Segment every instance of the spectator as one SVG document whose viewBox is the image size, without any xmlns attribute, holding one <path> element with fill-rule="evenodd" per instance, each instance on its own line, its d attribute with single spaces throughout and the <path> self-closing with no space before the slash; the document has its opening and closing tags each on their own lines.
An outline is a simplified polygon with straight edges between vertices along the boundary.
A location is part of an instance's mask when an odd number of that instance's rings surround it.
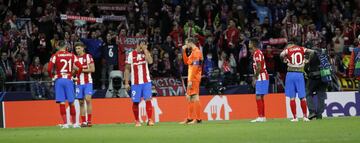
<svg viewBox="0 0 360 143">
<path fill-rule="evenodd" d="M 45 99 L 45 87 L 43 83 L 40 82 L 43 80 L 43 66 L 41 65 L 39 57 L 35 56 L 37 57 L 34 57 L 32 62 L 29 68 L 29 70 L 30 80 L 34 81 L 36 81 L 29 86 L 32 88 L 30 88 L 32 95 L 34 99 Z"/>
<path fill-rule="evenodd" d="M 45 90 L 46 96 L 47 94 L 48 99 L 53 99 L 55 94 L 54 92 L 56 92 L 53 89 L 53 85 L 52 80 L 48 74 L 47 70 L 48 64 L 49 63 L 45 63 L 42 70 L 43 75 L 42 78 L 45 82 L 46 81 L 44 84 Z"/>
<path fill-rule="evenodd" d="M 23 56 L 19 53 L 13 55 L 17 55 L 14 57 L 15 65 L 16 81 L 23 81 L 27 80 L 27 76 L 28 72 L 27 71 L 27 67 L 24 66 L 28 65 L 26 63 L 26 61 L 24 61 Z M 19 84 L 16 86 L 16 90 L 19 91 L 25 91 L 26 89 L 26 84 Z"/>
<path fill-rule="evenodd" d="M 169 55 L 169 53 L 165 52 L 161 61 L 161 66 L 159 67 L 162 67 L 158 69 L 160 70 L 159 72 L 162 76 L 167 77 L 171 76 L 171 61 Z"/>
<path fill-rule="evenodd" d="M 340 28 L 336 28 L 335 31 L 335 35 L 332 39 L 332 43 L 334 50 L 335 54 L 340 57 L 342 57 L 343 52 L 344 48 L 344 38 L 342 34 L 340 33 L 342 33 Z"/>
<path fill-rule="evenodd" d="M 167 36 L 166 39 L 163 44 L 162 47 L 166 53 L 168 53 L 170 60 L 171 61 L 172 61 L 176 58 L 175 51 L 175 50 L 179 50 L 174 48 L 176 47 L 175 46 L 173 41 L 171 37 L 172 36 Z"/>
<path fill-rule="evenodd" d="M 225 81 L 229 81 L 229 79 L 231 79 L 232 70 L 233 70 L 231 65 L 230 64 L 230 59 L 225 52 L 222 52 L 220 58 L 219 63 L 218 61 L 218 66 L 223 74 L 225 75 Z"/>
<path fill-rule="evenodd" d="M 53 39 L 50 40 L 51 46 L 52 47 L 52 51 L 56 51 L 56 48 L 60 39 L 59 40 L 59 35 L 55 33 L 53 36 Z"/>
<path fill-rule="evenodd" d="M 156 45 L 161 44 L 162 44 L 162 38 L 160 34 L 160 28 L 158 27 L 156 27 L 154 31 L 153 35 L 150 35 L 149 42 L 150 46 L 153 47 Z"/>
<path fill-rule="evenodd" d="M 258 4 L 253 0 L 251 0 L 251 5 L 255 8 L 257 15 L 257 16 L 259 20 L 259 24 L 263 24 L 264 22 L 264 20 L 266 17 L 270 19 L 270 24 L 272 24 L 272 18 L 270 9 L 264 5 L 264 1 L 262 0 L 260 0 L 260 4 Z"/>
<path fill-rule="evenodd" d="M 94 81 L 94 88 L 96 89 L 100 87 L 100 83 L 102 83 L 101 81 L 105 80 L 106 79 L 101 79 L 102 64 L 101 57 L 102 55 L 101 48 L 102 50 L 101 46 L 103 42 L 104 41 L 101 41 L 95 31 L 92 31 L 91 34 L 91 38 L 89 39 L 80 38 L 80 39 L 86 46 L 86 50 L 94 59 L 95 64 Z"/>
<path fill-rule="evenodd" d="M 158 71 L 159 66 L 160 58 L 159 60 L 160 56 L 160 52 L 158 48 L 159 47 L 154 46 L 156 47 L 153 47 L 152 52 L 153 60 L 153 64 L 151 66 L 150 70 L 152 75 L 154 76 L 158 76 L 159 69 Z"/>
<path fill-rule="evenodd" d="M 174 61 L 174 68 L 175 66 L 174 71 L 175 71 L 174 74 L 175 72 L 174 76 L 180 78 L 181 78 L 182 74 L 186 73 L 184 71 L 184 65 L 182 57 L 183 57 L 182 54 L 182 52 L 180 51 L 175 55 L 177 55 L 175 60 Z"/>
<path fill-rule="evenodd" d="M 320 32 L 316 31 L 315 26 L 315 24 L 311 24 L 310 26 L 309 24 L 309 28 L 308 31 L 306 35 L 306 38 L 305 43 L 306 47 L 311 48 L 314 46 L 315 46 L 320 43 L 321 37 L 321 36 Z"/>
<path fill-rule="evenodd" d="M 214 62 L 212 58 L 212 54 L 210 53 L 209 52 L 206 56 L 206 58 L 204 62 L 204 74 L 208 77 L 210 76 L 212 72 L 215 67 L 215 66 Z"/>
<path fill-rule="evenodd" d="M 118 37 L 117 37 L 118 53 L 118 67 L 119 65 L 118 69 L 123 72 L 124 72 L 125 66 L 125 62 L 126 52 L 127 54 L 125 47 L 126 49 L 125 45 L 125 41 L 127 33 L 126 34 L 126 29 L 121 29 Z"/>
<path fill-rule="evenodd" d="M 299 42 L 303 42 L 304 38 L 304 30 L 303 25 L 298 22 L 298 18 L 294 13 L 293 11 L 287 11 L 286 16 L 281 23 L 285 25 L 284 26 L 283 32 L 285 37 L 289 39 L 294 38 L 296 38 L 296 41 Z M 296 43 L 299 44 L 303 44 L 301 43 Z M 291 20 L 289 19 L 290 17 L 291 19 Z"/>
<path fill-rule="evenodd" d="M 203 55 L 207 55 L 210 54 L 213 60 L 213 61 L 218 61 L 218 50 L 219 50 L 215 42 L 215 37 L 212 35 L 210 35 L 206 38 L 205 43 L 203 47 Z M 216 62 L 214 63 L 218 64 Z"/>
<path fill-rule="evenodd" d="M 75 34 L 71 34 L 70 36 L 69 32 L 65 32 L 64 37 L 64 41 L 66 44 L 68 48 L 67 51 L 71 52 L 72 53 L 75 51 L 74 46 L 74 45 L 76 41 L 76 39 Z"/>
<path fill-rule="evenodd" d="M 1 64 L 0 62 L 3 72 L 5 73 L 6 77 L 6 79 L 5 77 L 6 81 L 12 81 L 13 77 L 13 70 L 12 66 L 13 64 L 9 58 L 8 57 L 8 53 L 4 51 L 2 52 L 1 53 Z"/>
<path fill-rule="evenodd" d="M 237 43 L 239 39 L 239 30 L 237 29 L 235 21 L 232 18 L 230 21 L 229 19 L 229 24 L 224 34 L 224 38 L 226 43 L 226 48 L 225 50 L 228 55 L 231 53 L 234 54 L 238 54 Z"/>
<path fill-rule="evenodd" d="M 175 43 L 176 48 L 179 49 L 182 47 L 184 39 L 183 38 L 183 34 L 184 32 L 180 25 L 176 22 L 173 22 L 173 28 L 171 32 L 169 34 Z"/>
<path fill-rule="evenodd" d="M 196 36 L 194 35 L 202 34 L 201 30 L 202 32 L 202 30 L 199 26 L 195 24 L 193 19 L 189 18 L 191 19 L 188 19 L 188 22 L 184 25 L 184 29 L 185 35 L 186 38 Z"/>
<path fill-rule="evenodd" d="M 344 45 L 347 46 L 353 45 L 355 43 L 353 43 L 355 38 L 353 26 L 352 26 L 350 21 L 348 20 L 350 19 L 345 19 L 344 22 L 344 26 L 343 24 L 344 29 L 342 34 L 344 39 Z"/>
<path fill-rule="evenodd" d="M 105 64 L 102 65 L 104 65 L 102 69 L 102 79 L 107 79 L 107 77 L 109 77 L 111 71 L 116 67 L 118 60 L 118 46 L 115 41 L 115 40 L 111 34 L 109 32 L 106 37 L 106 40 L 103 44 L 102 49 L 103 51 L 101 52 L 105 55 L 103 57 L 102 55 Z M 105 85 L 106 85 L 105 81 L 102 81 L 102 89 L 105 89 Z"/>
</svg>

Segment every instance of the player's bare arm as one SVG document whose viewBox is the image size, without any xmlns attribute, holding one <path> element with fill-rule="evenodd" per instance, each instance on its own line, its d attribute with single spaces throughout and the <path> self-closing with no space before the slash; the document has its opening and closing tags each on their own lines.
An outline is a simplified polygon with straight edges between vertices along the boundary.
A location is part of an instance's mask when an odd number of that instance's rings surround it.
<svg viewBox="0 0 360 143">
<path fill-rule="evenodd" d="M 125 84 L 125 88 L 128 92 L 130 90 L 129 79 L 130 72 L 131 68 L 131 65 L 130 64 L 126 64 L 125 68 L 124 77 L 125 80 L 123 81 L 125 81 L 124 86 Z"/>
<path fill-rule="evenodd" d="M 148 64 L 152 64 L 153 63 L 153 59 L 151 55 L 151 54 L 147 48 L 147 46 L 145 45 L 143 45 L 142 48 L 144 52 L 145 56 L 145 58 Z"/>
<path fill-rule="evenodd" d="M 252 85 L 255 86 L 256 81 L 258 76 L 259 76 L 260 72 L 260 68 L 261 64 L 260 63 L 255 61 L 256 63 L 256 69 L 254 74 L 253 79 Z"/>
<path fill-rule="evenodd" d="M 285 49 L 280 53 L 280 57 L 283 61 L 285 64 L 287 62 L 285 58 L 286 54 L 286 49 Z"/>
<path fill-rule="evenodd" d="M 254 77 L 257 78 L 258 77 L 260 73 L 260 69 L 261 65 L 259 62 L 256 62 L 256 71 Z"/>
<path fill-rule="evenodd" d="M 83 70 L 84 73 L 91 73 L 95 72 L 95 67 L 94 63 L 92 63 L 88 65 L 88 68 L 84 69 Z"/>
</svg>

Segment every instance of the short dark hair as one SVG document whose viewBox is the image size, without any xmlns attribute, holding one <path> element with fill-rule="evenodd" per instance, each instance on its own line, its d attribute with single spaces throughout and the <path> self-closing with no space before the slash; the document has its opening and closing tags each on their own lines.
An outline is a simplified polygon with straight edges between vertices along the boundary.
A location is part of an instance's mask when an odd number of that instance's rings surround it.
<svg viewBox="0 0 360 143">
<path fill-rule="evenodd" d="M 260 42 L 258 38 L 251 38 L 250 41 L 252 43 L 257 46 L 258 46 Z"/>
<path fill-rule="evenodd" d="M 64 40 L 59 40 L 58 44 L 57 44 L 59 49 L 64 48 L 67 46 Z"/>
<path fill-rule="evenodd" d="M 190 43 L 194 43 L 195 44 L 196 43 L 196 39 L 192 37 L 190 37 L 185 40 Z"/>
<path fill-rule="evenodd" d="M 74 45 L 74 47 L 80 46 L 85 48 L 85 44 L 84 44 L 81 42 L 76 42 Z"/>
<path fill-rule="evenodd" d="M 140 39 L 138 42 L 138 44 L 144 43 L 147 44 L 147 40 L 145 39 Z"/>
</svg>

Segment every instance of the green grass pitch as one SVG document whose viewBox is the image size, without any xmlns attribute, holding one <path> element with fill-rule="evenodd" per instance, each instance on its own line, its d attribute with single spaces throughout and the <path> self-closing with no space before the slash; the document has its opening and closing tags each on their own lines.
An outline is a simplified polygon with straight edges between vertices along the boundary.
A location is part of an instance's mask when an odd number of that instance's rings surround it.
<svg viewBox="0 0 360 143">
<path fill-rule="evenodd" d="M 91 128 L 69 129 L 61 129 L 57 127 L 18 128 L 12 129 L 0 129 L 0 143 L 73 143 L 108 143 L 112 142 L 121 143 L 192 143 L 200 142 L 207 143 L 226 143 L 230 142 L 239 143 L 305 143 L 360 143 L 360 117 L 342 117 L 340 118 L 326 118 L 322 120 L 307 122 L 300 121 L 296 123 L 291 122 L 286 119 L 274 119 L 264 123 L 250 123 L 249 120 L 219 121 L 206 122 L 196 125 L 180 125 L 176 123 L 160 123 L 152 127 L 144 126 L 135 128 L 133 124 L 119 124 L 95 125 Z"/>
</svg>

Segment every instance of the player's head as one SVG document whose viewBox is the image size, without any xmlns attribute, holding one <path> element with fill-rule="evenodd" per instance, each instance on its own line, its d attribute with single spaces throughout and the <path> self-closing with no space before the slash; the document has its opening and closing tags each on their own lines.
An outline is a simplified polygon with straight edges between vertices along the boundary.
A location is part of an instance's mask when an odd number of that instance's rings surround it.
<svg viewBox="0 0 360 143">
<path fill-rule="evenodd" d="M 75 50 L 77 54 L 77 55 L 81 55 L 85 53 L 85 45 L 81 42 L 76 42 L 75 45 Z"/>
<path fill-rule="evenodd" d="M 146 46 L 147 45 L 147 41 L 145 39 L 141 39 L 140 41 L 139 39 L 139 45 L 142 46 Z"/>
<path fill-rule="evenodd" d="M 1 54 L 1 60 L 7 60 L 8 56 L 7 52 L 6 51 L 2 51 Z"/>
<path fill-rule="evenodd" d="M 185 44 L 191 47 L 193 47 L 193 44 L 194 46 L 196 41 L 195 38 L 191 37 L 190 37 L 185 40 Z"/>
<path fill-rule="evenodd" d="M 249 44 L 249 48 L 255 50 L 253 49 L 257 49 L 257 48 L 260 43 L 258 38 L 251 38 Z"/>
<path fill-rule="evenodd" d="M 106 39 L 108 42 L 112 41 L 113 38 L 111 33 L 109 33 L 106 35 Z"/>
<path fill-rule="evenodd" d="M 145 48 L 147 45 L 147 41 L 144 39 L 142 39 L 138 41 L 137 47 L 136 47 L 138 51 L 142 51 L 144 47 Z"/>
<path fill-rule="evenodd" d="M 57 45 L 57 49 L 59 50 L 66 51 L 67 49 L 67 45 L 64 40 L 60 40 Z"/>
</svg>

